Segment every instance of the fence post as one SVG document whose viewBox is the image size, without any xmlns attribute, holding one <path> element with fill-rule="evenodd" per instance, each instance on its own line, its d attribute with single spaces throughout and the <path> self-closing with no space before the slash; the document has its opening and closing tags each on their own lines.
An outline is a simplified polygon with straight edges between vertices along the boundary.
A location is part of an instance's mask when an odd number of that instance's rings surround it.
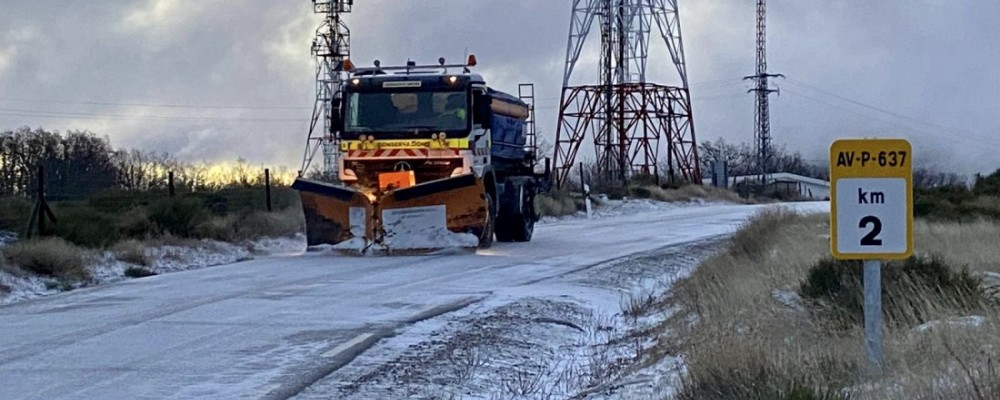
<svg viewBox="0 0 1000 400">
<path fill-rule="evenodd" d="M 581 180 L 581 191 L 582 193 L 586 193 L 585 184 L 586 186 L 584 167 L 582 162 L 580 162 L 579 165 Z"/>
<path fill-rule="evenodd" d="M 270 173 L 269 169 L 266 168 L 264 171 L 266 198 L 267 211 L 270 212 L 272 211 L 272 199 L 271 192 Z"/>
<path fill-rule="evenodd" d="M 54 225 L 58 222 L 50 208 L 45 197 L 45 172 L 43 164 L 38 166 L 38 199 L 30 217 L 27 231 L 25 236 L 30 239 L 33 235 L 33 231 L 37 226 L 38 236 L 44 236 L 46 228 L 46 218 L 50 218 Z"/>
<path fill-rule="evenodd" d="M 174 171 L 169 171 L 168 174 L 168 185 L 169 197 L 173 198 L 175 195 L 174 175 Z"/>
<path fill-rule="evenodd" d="M 39 212 L 38 221 L 38 232 L 39 236 L 43 236 L 45 231 L 45 221 L 44 208 L 46 207 L 45 190 L 45 173 L 44 166 L 40 165 L 38 168 L 38 208 Z"/>
</svg>

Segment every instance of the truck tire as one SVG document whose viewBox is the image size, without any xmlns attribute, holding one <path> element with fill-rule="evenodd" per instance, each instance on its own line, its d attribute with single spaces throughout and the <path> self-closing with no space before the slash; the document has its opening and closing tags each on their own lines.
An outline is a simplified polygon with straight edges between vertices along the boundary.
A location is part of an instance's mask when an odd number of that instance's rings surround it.
<svg viewBox="0 0 1000 400">
<path fill-rule="evenodd" d="M 526 242 L 530 241 L 533 235 L 534 226 L 535 222 L 534 219 L 527 215 L 521 214 L 510 219 L 509 233 L 512 242 Z"/>
<path fill-rule="evenodd" d="M 530 241 L 533 235 L 535 220 L 533 210 L 527 207 L 533 207 L 533 196 L 527 195 L 524 200 L 525 209 L 520 210 L 516 213 L 504 213 L 505 215 L 497 219 L 495 228 L 497 241 L 504 242 L 526 242 Z M 521 192 L 522 197 L 527 193 Z"/>
<path fill-rule="evenodd" d="M 527 242 L 531 240 L 533 233 L 535 220 L 525 215 L 513 215 L 496 221 L 496 240 L 500 242 Z"/>
<path fill-rule="evenodd" d="M 486 225 L 483 230 L 479 234 L 479 244 L 478 248 L 483 249 L 487 249 L 491 247 L 494 242 L 494 237 L 496 226 L 496 216 L 497 214 L 495 201 L 492 196 L 487 194 L 486 199 L 488 214 Z"/>
<path fill-rule="evenodd" d="M 495 231 L 496 241 L 501 242 L 511 242 L 515 241 L 513 238 L 511 226 L 511 220 L 515 218 L 508 216 L 504 217 L 498 217 L 496 220 Z"/>
</svg>

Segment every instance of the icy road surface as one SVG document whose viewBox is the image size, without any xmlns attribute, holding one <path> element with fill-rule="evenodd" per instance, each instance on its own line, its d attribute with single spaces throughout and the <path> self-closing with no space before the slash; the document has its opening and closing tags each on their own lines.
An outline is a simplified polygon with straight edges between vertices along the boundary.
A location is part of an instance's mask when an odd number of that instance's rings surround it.
<svg viewBox="0 0 1000 400">
<path fill-rule="evenodd" d="M 288 398 L 347 363 L 378 340 L 389 337 L 413 323 L 481 301 L 500 289 L 536 284 L 610 260 L 671 245 L 696 242 L 730 233 L 762 206 L 714 205 L 686 207 L 590 220 L 564 220 L 538 226 L 534 241 L 527 244 L 498 244 L 486 252 L 418 257 L 350 257 L 314 254 L 260 259 L 226 266 L 158 276 L 87 289 L 0 308 L 0 399 Z M 828 203 L 808 203 L 791 206 L 808 211 L 828 211 Z"/>
</svg>

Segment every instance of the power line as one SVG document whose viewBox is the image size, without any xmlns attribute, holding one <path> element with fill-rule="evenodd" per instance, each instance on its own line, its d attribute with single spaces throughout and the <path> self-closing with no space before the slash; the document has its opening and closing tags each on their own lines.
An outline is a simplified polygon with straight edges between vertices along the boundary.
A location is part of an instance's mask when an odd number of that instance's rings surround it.
<svg viewBox="0 0 1000 400">
<path fill-rule="evenodd" d="M 118 102 L 84 101 L 18 98 L 0 97 L 0 101 L 5 101 L 31 103 L 52 104 L 87 105 L 130 107 L 161 108 L 192 109 L 207 109 L 246 110 L 311 110 L 311 107 L 282 106 L 266 105 L 199 105 L 165 104 L 132 103 Z"/>
<path fill-rule="evenodd" d="M 787 88 L 782 91 L 824 105 L 852 113 L 861 116 L 878 121 L 904 129 L 908 132 L 925 137 L 931 137 L 939 139 L 956 139 L 952 137 L 944 137 L 938 132 L 927 131 L 916 128 L 893 121 L 866 114 L 852 109 L 827 102 Z M 981 140 L 975 140 L 978 138 L 966 138 L 979 143 L 988 145 L 977 150 L 983 151 L 988 150 L 992 151 L 992 146 L 995 146 L 995 143 Z"/>
<path fill-rule="evenodd" d="M 308 120 L 303 118 L 273 118 L 251 117 L 230 117 L 208 116 L 173 116 L 151 115 L 108 114 L 88 113 L 58 112 L 42 111 L 19 109 L 0 108 L 0 115 L 11 116 L 38 117 L 68 119 L 102 119 L 125 120 L 147 120 L 170 121 L 203 121 L 208 120 L 231 121 L 270 122 L 308 122 Z"/>
<path fill-rule="evenodd" d="M 955 132 L 973 136 L 986 140 L 991 140 L 987 136 L 983 136 L 973 132 L 963 130 L 945 126 L 932 122 L 919 119 L 898 113 L 852 99 L 846 97 L 794 79 L 789 79 L 789 82 L 800 87 L 813 90 L 827 96 L 836 98 L 849 103 L 885 114 L 910 121 L 918 124 L 934 126 L 943 130 Z"/>
<path fill-rule="evenodd" d="M 929 125 L 944 130 L 963 134 L 981 139 L 990 142 L 994 139 L 977 133 L 945 126 L 933 122 L 922 120 L 885 109 L 876 106 L 852 99 L 795 79 L 789 78 L 788 82 L 792 84 L 803 88 L 812 90 L 826 96 L 835 98 L 854 105 L 872 110 L 881 113 L 922 125 Z"/>
</svg>

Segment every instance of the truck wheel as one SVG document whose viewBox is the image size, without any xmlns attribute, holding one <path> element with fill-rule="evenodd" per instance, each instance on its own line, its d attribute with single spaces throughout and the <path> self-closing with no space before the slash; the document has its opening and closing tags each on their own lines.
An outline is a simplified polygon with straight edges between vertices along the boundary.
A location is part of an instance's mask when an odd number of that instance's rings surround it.
<svg viewBox="0 0 1000 400">
<path fill-rule="evenodd" d="M 486 195 L 486 199 L 488 215 L 486 225 L 479 236 L 479 244 L 478 248 L 483 249 L 487 249 L 491 247 L 494 241 L 494 236 L 496 224 L 496 208 L 494 199 L 490 195 Z"/>
<path fill-rule="evenodd" d="M 517 242 L 526 242 L 530 241 L 533 235 L 534 226 L 535 222 L 534 219 L 527 215 L 522 214 L 512 219 L 513 224 L 511 224 L 510 233 L 512 241 Z"/>
<path fill-rule="evenodd" d="M 510 225 L 511 227 L 510 221 L 514 218 L 507 217 L 502 218 L 497 218 L 495 225 L 495 231 L 496 241 L 501 242 L 511 242 L 515 241 L 512 235 Z"/>
</svg>

